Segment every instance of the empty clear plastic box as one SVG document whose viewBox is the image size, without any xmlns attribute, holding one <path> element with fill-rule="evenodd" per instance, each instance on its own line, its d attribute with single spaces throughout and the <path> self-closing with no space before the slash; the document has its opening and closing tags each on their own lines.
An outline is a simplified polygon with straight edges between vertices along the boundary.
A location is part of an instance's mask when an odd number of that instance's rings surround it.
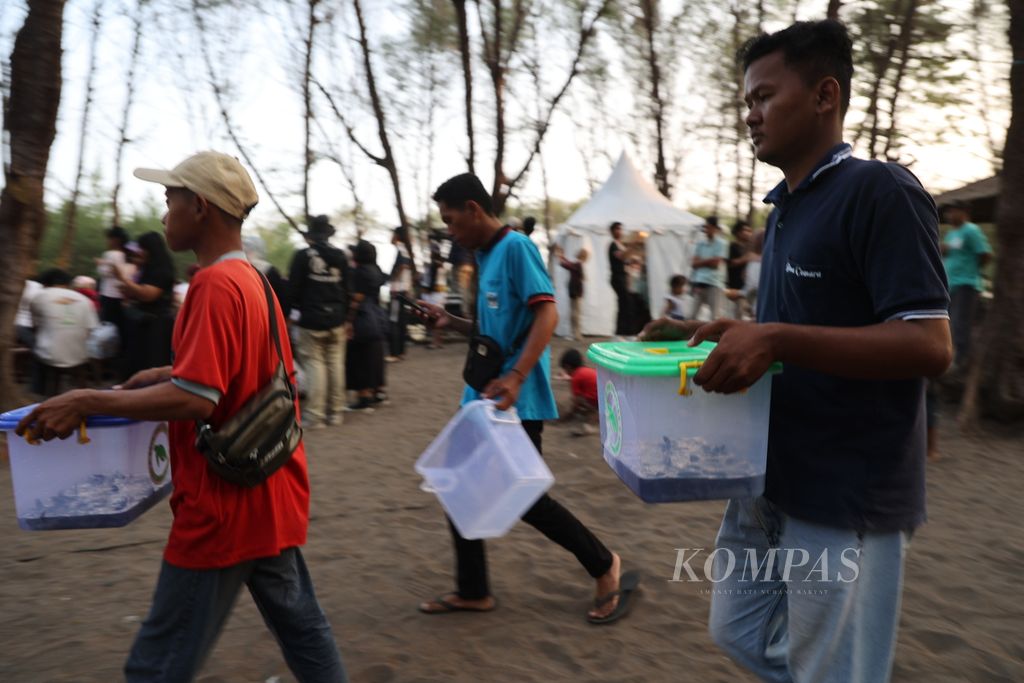
<svg viewBox="0 0 1024 683">
<path fill-rule="evenodd" d="M 692 384 L 692 379 L 716 344 L 706 342 L 691 348 L 684 342 L 623 342 L 593 344 L 587 355 L 598 367 L 598 388 L 603 458 L 635 494 L 648 503 L 760 496 L 764 488 L 772 374 L 782 370 L 778 364 L 745 392 L 727 395 L 708 393 Z"/>
<path fill-rule="evenodd" d="M 78 433 L 65 440 L 56 439 L 32 445 L 12 431 L 34 405 L 0 415 L 0 430 L 6 431 L 18 524 L 24 530 L 43 530 L 119 527 L 128 524 L 169 494 L 171 487 L 168 429 L 166 422 L 144 422 L 101 416 L 90 417 L 86 424 L 88 443 L 79 443 Z"/>
<path fill-rule="evenodd" d="M 462 536 L 469 540 L 504 536 L 520 518 L 554 483 L 553 476 L 523 428 L 514 410 L 506 412 L 497 411 L 492 401 L 474 401 L 464 405 L 420 457 L 415 466 L 416 471 L 424 478 L 422 489 L 435 493 Z"/>
</svg>

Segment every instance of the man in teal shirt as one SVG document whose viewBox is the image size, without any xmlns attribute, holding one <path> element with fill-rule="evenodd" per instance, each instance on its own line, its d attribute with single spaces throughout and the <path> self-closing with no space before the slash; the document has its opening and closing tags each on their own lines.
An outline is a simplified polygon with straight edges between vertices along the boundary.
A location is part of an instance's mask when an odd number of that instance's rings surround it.
<svg viewBox="0 0 1024 683">
<path fill-rule="evenodd" d="M 943 238 L 942 249 L 950 293 L 950 321 L 955 353 L 955 365 L 962 368 L 968 360 L 972 327 L 978 294 L 982 289 L 980 270 L 991 259 L 991 248 L 985 235 L 979 226 L 969 221 L 970 217 L 967 202 L 955 202 L 945 208 L 944 214 L 947 222 L 954 227 Z"/>
<path fill-rule="evenodd" d="M 721 270 L 721 265 L 728 257 L 728 243 L 719 237 L 718 216 L 708 216 L 703 227 L 706 239 L 702 240 L 697 243 L 692 261 L 692 283 L 694 302 L 691 316 L 696 319 L 702 305 L 709 306 L 711 319 L 715 321 L 719 316 L 724 281 Z"/>
<path fill-rule="evenodd" d="M 493 399 L 500 411 L 515 407 L 527 435 L 541 453 L 543 422 L 558 416 L 550 381 L 550 339 L 558 320 L 553 286 L 536 246 L 524 235 L 503 227 L 494 210 L 490 196 L 477 176 L 467 173 L 446 180 L 432 196 L 451 237 L 458 246 L 474 251 L 479 274 L 474 319 L 457 318 L 442 307 L 420 301 L 421 316 L 436 328 L 450 328 L 468 336 L 483 334 L 500 344 L 506 358 L 499 376 L 490 381 L 480 393 L 467 385 L 462 403 L 482 398 Z M 596 583 L 596 597 L 586 619 L 593 624 L 610 624 L 625 615 L 638 580 L 636 572 L 620 573 L 621 560 L 566 508 L 545 493 L 521 518 L 573 554 Z M 421 613 L 488 612 L 497 606 L 489 585 L 484 541 L 463 538 L 453 524 L 449 523 L 456 556 L 456 590 L 420 604 Z"/>
</svg>

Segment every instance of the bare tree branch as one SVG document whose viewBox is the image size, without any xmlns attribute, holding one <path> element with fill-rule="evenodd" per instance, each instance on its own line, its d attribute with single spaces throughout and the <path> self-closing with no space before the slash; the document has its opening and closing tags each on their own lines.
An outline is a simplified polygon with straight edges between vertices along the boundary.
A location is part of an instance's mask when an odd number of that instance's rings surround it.
<svg viewBox="0 0 1024 683">
<path fill-rule="evenodd" d="M 463 72 L 465 100 L 465 115 L 469 152 L 467 162 L 469 172 L 475 174 L 475 141 L 473 121 L 473 109 L 471 51 L 468 32 L 468 23 L 466 9 L 466 0 L 452 0 L 456 12 L 459 38 L 459 46 Z"/>
<path fill-rule="evenodd" d="M 353 144 L 374 163 L 381 166 L 385 166 L 385 158 L 372 153 L 359 139 L 355 133 L 354 129 L 344 114 L 337 105 L 334 99 L 328 90 L 313 76 L 312 81 L 324 96 L 336 117 L 345 129 L 348 137 Z"/>
<path fill-rule="evenodd" d="M 84 166 L 86 141 L 88 137 L 89 117 L 93 100 L 96 65 L 97 47 L 102 25 L 102 3 L 96 1 L 90 20 L 92 31 L 90 39 L 90 55 L 85 87 L 85 98 L 79 134 L 78 157 L 75 179 L 73 184 L 71 196 L 66 207 L 64 229 L 61 245 L 56 261 L 56 266 L 63 269 L 67 268 L 70 262 L 76 226 L 77 211 Z"/>
<path fill-rule="evenodd" d="M 301 235 L 305 234 L 301 227 L 296 222 L 283 208 L 279 202 L 241 142 L 226 108 L 223 93 L 215 74 L 209 49 L 204 25 L 200 10 L 201 0 L 193 0 L 192 6 L 194 20 L 197 27 L 201 52 L 207 71 L 208 76 L 220 114 L 229 135 L 248 166 L 252 171 L 274 205 L 280 213 L 293 229 Z"/>
<path fill-rule="evenodd" d="M 511 180 L 506 183 L 507 188 L 499 197 L 500 201 L 498 205 L 503 207 L 504 201 L 515 187 L 519 184 L 526 175 L 534 158 L 538 153 L 551 121 L 562 99 L 579 72 L 579 66 L 589 42 L 596 33 L 596 25 L 607 13 L 611 5 L 611 0 L 600 0 L 600 4 L 589 22 L 581 18 L 581 26 L 576 51 L 569 71 L 561 87 L 555 95 L 549 102 L 546 113 L 542 120 L 538 121 L 535 138 L 527 158 L 520 170 Z"/>
<path fill-rule="evenodd" d="M 119 198 L 124 150 L 130 141 L 128 137 L 128 127 L 135 94 L 136 69 L 141 45 L 144 0 L 139 0 L 136 6 L 133 21 L 133 35 L 126 81 L 126 95 L 118 135 L 117 149 L 115 157 L 115 165 L 114 186 L 111 200 L 113 216 L 112 225 L 120 225 L 120 215 Z"/>
</svg>

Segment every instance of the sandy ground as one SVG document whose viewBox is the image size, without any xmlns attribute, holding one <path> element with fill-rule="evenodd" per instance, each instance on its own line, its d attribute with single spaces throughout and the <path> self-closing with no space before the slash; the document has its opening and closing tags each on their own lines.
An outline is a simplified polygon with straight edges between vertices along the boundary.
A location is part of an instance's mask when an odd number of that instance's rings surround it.
<svg viewBox="0 0 1024 683">
<path fill-rule="evenodd" d="M 549 426 L 545 433 L 545 456 L 558 481 L 552 492 L 624 558 L 625 567 L 642 570 L 645 579 L 632 615 L 614 626 L 597 628 L 583 620 L 593 585 L 574 559 L 524 524 L 488 546 L 493 587 L 501 608 L 487 615 L 418 615 L 416 603 L 451 589 L 452 556 L 447 528 L 435 498 L 419 490 L 412 463 L 456 409 L 463 347 L 453 345 L 437 352 L 414 347 L 407 362 L 388 367 L 393 404 L 370 414 L 351 415 L 344 425 L 311 433 L 307 439 L 313 495 L 309 541 L 304 552 L 351 677 L 355 682 L 751 681 L 715 647 L 706 634 L 707 584 L 671 582 L 677 548 L 712 547 L 724 502 L 648 505 L 635 498 L 603 463 L 597 436 L 573 438 L 565 427 Z M 946 428 L 943 441 L 945 459 L 929 468 L 930 522 L 915 535 L 907 566 L 904 606 L 894 680 L 940 682 L 1024 681 L 1024 606 L 1017 577 L 1024 560 L 1019 491 L 1024 484 L 1024 436 L 1003 431 L 969 440 Z M 0 681 L 35 683 L 46 681 L 116 681 L 138 624 L 147 612 L 171 515 L 165 503 L 123 529 L 26 533 L 16 527 L 9 468 L 3 459 L 0 478 Z M 243 594 L 198 679 L 206 683 L 293 680 L 250 598 Z"/>
</svg>

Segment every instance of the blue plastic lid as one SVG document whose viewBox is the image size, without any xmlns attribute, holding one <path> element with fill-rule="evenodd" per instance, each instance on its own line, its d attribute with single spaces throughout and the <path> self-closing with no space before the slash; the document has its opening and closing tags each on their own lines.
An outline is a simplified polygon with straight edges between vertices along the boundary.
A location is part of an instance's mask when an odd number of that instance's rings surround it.
<svg viewBox="0 0 1024 683">
<path fill-rule="evenodd" d="M 17 426 L 19 422 L 39 404 L 33 404 L 0 414 L 0 431 L 13 431 Z M 86 418 L 86 427 L 105 427 L 129 425 L 139 421 L 127 418 L 99 415 L 95 415 Z"/>
</svg>

